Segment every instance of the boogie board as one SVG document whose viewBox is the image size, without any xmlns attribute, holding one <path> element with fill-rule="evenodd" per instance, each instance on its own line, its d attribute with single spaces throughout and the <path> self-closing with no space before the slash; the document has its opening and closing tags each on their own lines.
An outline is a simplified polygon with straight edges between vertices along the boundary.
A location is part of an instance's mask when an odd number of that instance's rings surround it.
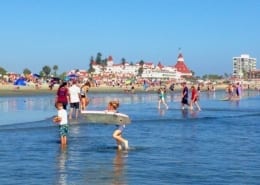
<svg viewBox="0 0 260 185">
<path fill-rule="evenodd" d="M 96 123 L 111 124 L 122 125 L 126 124 L 130 124 L 131 121 L 128 115 L 120 113 L 117 113 L 105 111 L 85 110 L 87 111 L 81 111 L 82 120 L 83 119 L 88 123 Z"/>
<path fill-rule="evenodd" d="M 224 98 L 221 98 L 220 101 L 229 101 L 231 99 L 227 97 Z"/>
<path fill-rule="evenodd" d="M 226 97 L 219 100 L 224 101 L 239 101 L 240 99 L 240 97 L 236 97 L 228 98 L 230 97 Z"/>
</svg>

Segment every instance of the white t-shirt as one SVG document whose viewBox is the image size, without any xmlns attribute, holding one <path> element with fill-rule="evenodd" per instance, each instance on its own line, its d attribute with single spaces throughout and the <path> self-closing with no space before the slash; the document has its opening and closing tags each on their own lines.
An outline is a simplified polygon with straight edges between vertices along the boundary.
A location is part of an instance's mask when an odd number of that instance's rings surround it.
<svg viewBox="0 0 260 185">
<path fill-rule="evenodd" d="M 58 111 L 58 117 L 61 117 L 61 122 L 58 124 L 63 125 L 68 124 L 68 120 L 67 111 L 65 109 L 61 109 L 59 110 Z"/>
<path fill-rule="evenodd" d="M 74 84 L 70 87 L 69 86 L 70 101 L 70 103 L 75 103 L 80 102 L 80 97 L 79 99 L 80 92 L 80 88 Z"/>
</svg>

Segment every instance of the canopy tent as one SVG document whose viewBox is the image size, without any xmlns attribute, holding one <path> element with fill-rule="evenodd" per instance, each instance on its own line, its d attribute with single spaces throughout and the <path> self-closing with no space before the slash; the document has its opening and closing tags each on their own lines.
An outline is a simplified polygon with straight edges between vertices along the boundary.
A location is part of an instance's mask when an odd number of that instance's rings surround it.
<svg viewBox="0 0 260 185">
<path fill-rule="evenodd" d="M 40 78 L 40 75 L 35 73 L 34 72 L 33 77 Z"/>
<path fill-rule="evenodd" d="M 76 74 L 71 74 L 65 77 L 65 81 L 74 80 L 78 78 L 79 76 Z"/>
<path fill-rule="evenodd" d="M 21 78 L 17 79 L 14 83 L 14 85 L 21 86 L 26 86 L 26 80 L 24 78 Z"/>
</svg>

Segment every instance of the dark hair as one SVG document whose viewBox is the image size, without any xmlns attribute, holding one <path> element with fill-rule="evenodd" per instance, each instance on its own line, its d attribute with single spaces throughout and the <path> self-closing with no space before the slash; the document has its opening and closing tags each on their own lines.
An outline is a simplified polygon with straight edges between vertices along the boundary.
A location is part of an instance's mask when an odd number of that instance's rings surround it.
<svg viewBox="0 0 260 185">
<path fill-rule="evenodd" d="M 63 87 L 67 85 L 67 82 L 63 82 L 59 87 L 59 88 Z"/>
</svg>

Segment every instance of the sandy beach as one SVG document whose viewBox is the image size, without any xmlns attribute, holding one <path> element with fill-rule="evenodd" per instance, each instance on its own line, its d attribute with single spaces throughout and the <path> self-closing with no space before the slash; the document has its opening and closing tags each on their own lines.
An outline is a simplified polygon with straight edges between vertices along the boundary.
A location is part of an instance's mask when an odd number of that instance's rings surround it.
<svg viewBox="0 0 260 185">
<path fill-rule="evenodd" d="M 44 84 L 36 88 L 34 85 L 22 86 L 16 86 L 12 84 L 1 84 L 0 87 L 0 96 L 11 96 L 32 95 L 51 94 L 55 94 L 58 88 L 58 84 L 57 86 L 56 84 L 52 90 L 49 89 L 48 84 Z M 124 87 L 120 87 L 116 86 L 114 87 L 105 85 L 101 85 L 97 87 L 91 87 L 89 91 L 89 92 L 94 93 L 118 93 L 122 92 L 123 93 L 132 93 L 130 90 L 126 90 Z M 133 93 L 151 93 L 157 92 L 157 91 L 159 87 L 155 86 L 156 87 L 150 87 L 145 90 L 142 86 L 135 86 Z M 215 86 L 215 90 L 225 90 L 227 86 L 227 84 L 220 84 Z M 182 88 L 181 85 L 177 85 L 176 84 L 175 89 L 176 92 L 180 92 L 181 88 Z M 201 88 L 202 91 L 206 91 L 207 87 L 205 86 Z M 192 85 L 188 85 L 189 88 Z M 167 87 L 168 91 L 171 91 L 168 89 Z"/>
</svg>

